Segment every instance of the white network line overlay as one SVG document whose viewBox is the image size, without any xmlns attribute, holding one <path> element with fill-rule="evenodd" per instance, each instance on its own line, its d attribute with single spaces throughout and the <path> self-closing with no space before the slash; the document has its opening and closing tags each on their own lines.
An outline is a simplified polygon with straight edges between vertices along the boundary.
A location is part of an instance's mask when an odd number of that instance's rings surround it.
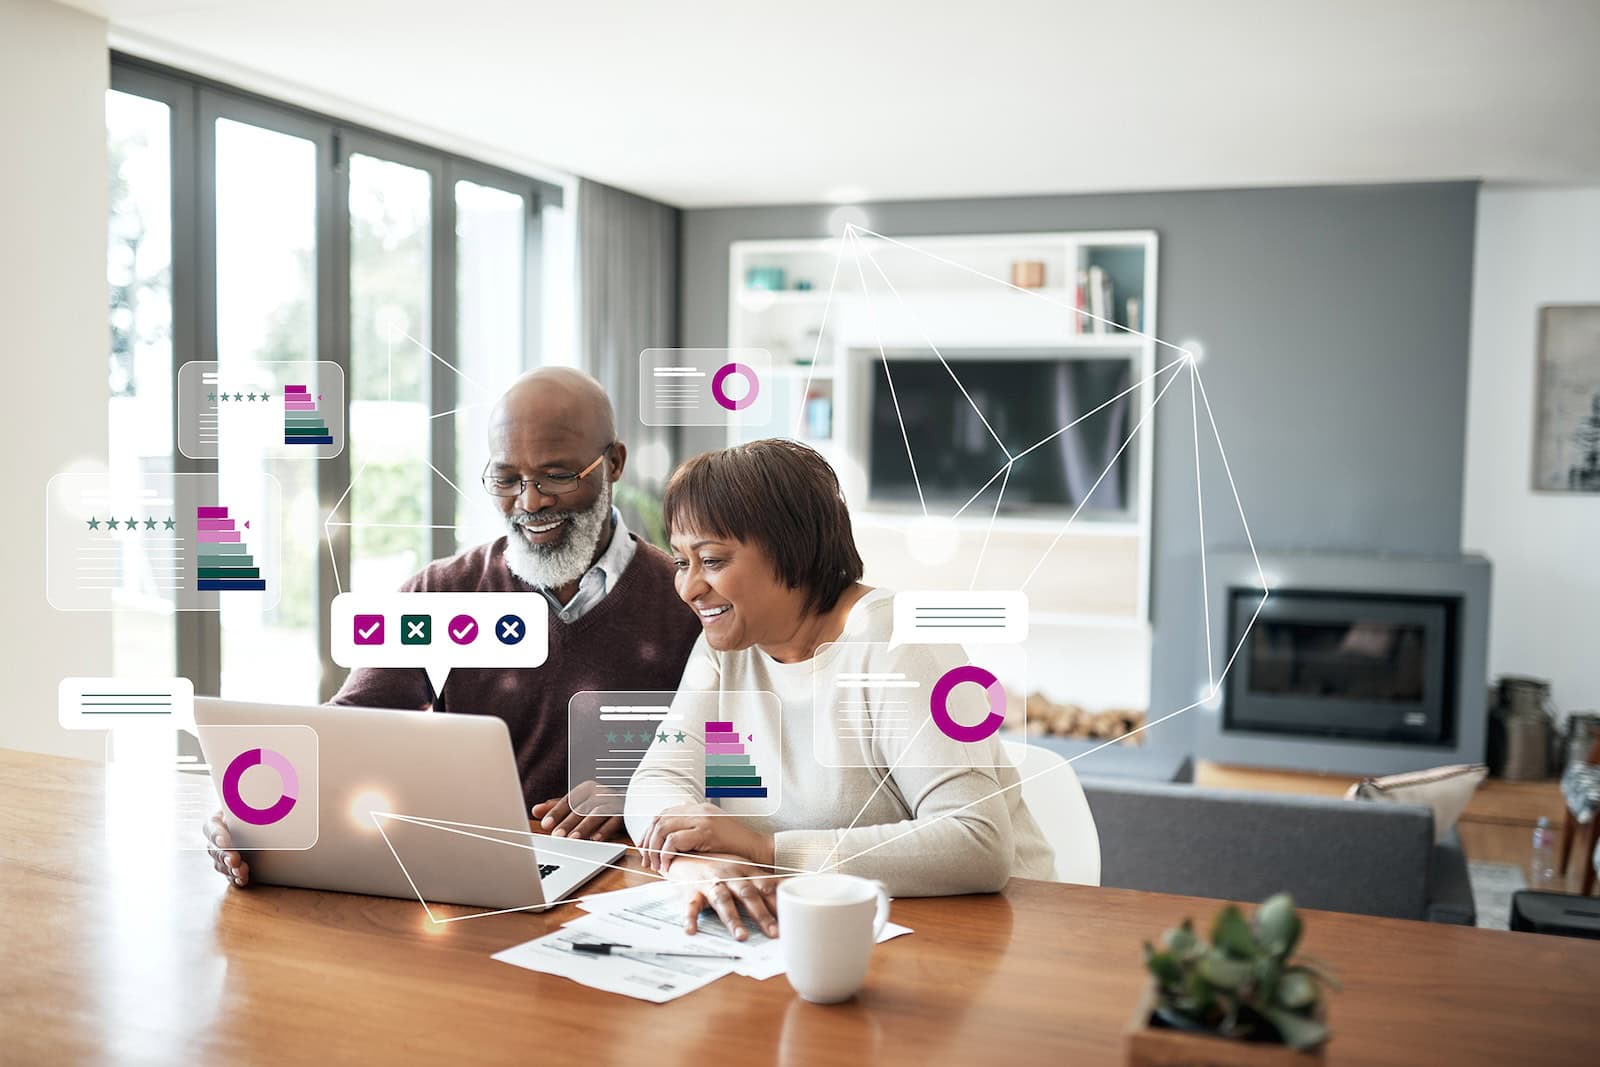
<svg viewBox="0 0 1600 1067">
<path fill-rule="evenodd" d="M 1114 396 L 1038 441 L 1014 453 L 1005 444 L 933 341 L 922 330 L 924 341 L 935 355 L 1008 460 L 950 517 L 958 517 L 987 491 L 997 478 L 1001 483 L 972 575 L 971 587 L 976 588 L 984 556 L 1012 469 L 1018 461 L 1100 411 L 1145 387 L 1154 387 L 1157 380 L 1168 375 L 1151 402 L 1143 408 L 1134 426 L 1057 533 L 1023 583 L 1024 589 L 1043 566 L 1056 546 L 1070 529 L 1085 505 L 1150 418 L 1169 388 L 1188 372 L 1196 485 L 1196 511 L 1198 523 L 1208 688 L 1204 697 L 1151 721 L 1121 737 L 1107 740 L 1089 749 L 1023 777 L 1014 784 L 997 788 L 984 796 L 926 822 L 921 822 L 902 832 L 837 861 L 831 859 L 843 842 L 842 836 L 821 867 L 821 871 L 832 871 L 851 861 L 992 799 L 1036 778 L 1073 763 L 1106 747 L 1141 733 L 1216 698 L 1222 681 L 1226 677 L 1270 594 L 1268 583 L 1259 558 L 1205 386 L 1193 353 L 1151 334 L 1125 327 L 1048 296 L 1036 290 L 1026 289 L 971 267 L 853 224 L 847 224 L 831 275 L 817 343 L 800 396 L 808 394 L 834 302 L 839 271 L 847 255 L 853 258 L 876 334 L 878 330 L 877 316 L 861 260 L 864 256 L 904 311 L 904 299 L 884 271 L 862 236 L 913 252 L 945 265 L 968 273 L 1002 288 L 1018 292 L 1066 311 L 1101 323 L 1117 333 L 1146 340 L 1177 353 L 1177 357 Z M 1207 575 L 1203 489 L 1200 471 L 1200 430 L 1199 413 L 1202 407 L 1205 412 L 1210 432 L 1228 480 L 1232 501 L 1245 533 L 1263 593 L 1220 673 L 1215 671 L 1211 644 L 1209 590 Z M 492 843 L 533 850 L 533 843 L 522 844 L 471 832 L 475 830 L 485 830 L 503 834 L 532 834 L 530 830 L 484 826 L 389 813 L 375 813 L 373 820 L 413 890 L 418 890 L 382 826 L 382 819 L 387 818 L 481 839 Z M 876 346 L 881 360 L 923 512 L 926 517 L 928 511 L 893 382 L 889 359 L 878 333 Z M 434 923 L 451 922 L 543 907 L 560 901 L 445 918 L 436 917 L 421 893 L 417 892 L 418 900 Z M 334 517 L 365 469 L 364 465 L 329 514 L 324 524 L 324 532 L 331 561 L 334 557 L 330 527 L 357 525 L 335 522 Z M 492 391 L 469 378 L 453 365 L 407 334 L 401 335 L 486 394 Z M 784 878 L 813 872 L 773 866 L 773 874 L 750 877 Z M 543 843 L 538 851 L 553 858 L 576 860 L 580 857 L 561 856 Z M 461 489 L 429 462 L 430 469 L 460 494 Z M 871 797 L 849 826 L 855 826 L 871 802 Z M 803 404 L 795 423 L 797 437 L 804 415 Z M 631 870 L 614 863 L 601 863 L 603 867 Z M 420 528 L 433 528 L 427 524 L 404 524 Z M 391 334 L 389 356 L 391 369 L 393 355 Z M 704 881 L 737 881 L 743 879 L 708 879 Z M 665 876 L 644 871 L 663 881 Z M 338 585 L 337 566 L 334 562 L 335 580 Z M 671 855 L 695 855 L 691 853 L 667 853 Z M 701 883 L 679 882 L 686 886 Z M 444 413 L 429 416 L 435 419 Z"/>
<path fill-rule="evenodd" d="M 846 225 L 830 281 L 817 341 L 801 396 L 808 395 L 835 300 L 839 268 L 847 256 L 854 259 L 901 434 L 924 516 L 929 513 L 900 407 L 862 259 L 866 258 L 904 312 L 906 303 L 862 237 L 908 251 L 1104 325 L 1112 333 L 1136 337 L 1177 353 L 1176 357 L 1125 390 L 1038 441 L 1015 453 L 1005 444 L 931 338 L 918 326 L 924 340 L 1008 460 L 951 517 L 958 517 L 1000 478 L 1001 482 L 969 586 L 975 588 L 1012 468 L 1018 461 L 1106 407 L 1168 375 L 1151 402 L 1141 410 L 1138 420 L 1022 583 L 1024 590 L 1074 523 L 1083 508 L 1151 417 L 1167 390 L 1187 372 L 1189 384 L 1208 687 L 1202 698 L 1124 734 L 1035 772 L 975 800 L 834 862 L 832 858 L 844 841 L 842 833 L 820 870 L 832 871 L 853 860 L 974 807 L 1033 780 L 1217 698 L 1220 685 L 1252 630 L 1270 592 L 1194 353 L 1148 333 L 1120 325 L 1032 289 L 1026 289 L 966 265 L 852 223 Z M 1263 594 L 1219 674 L 1214 668 L 1200 455 L 1200 410 L 1202 406 L 1229 484 L 1233 504 L 1245 533 Z M 802 404 L 794 429 L 797 437 L 805 414 Z M 853 829 L 870 803 L 871 797 L 849 826 Z"/>
</svg>

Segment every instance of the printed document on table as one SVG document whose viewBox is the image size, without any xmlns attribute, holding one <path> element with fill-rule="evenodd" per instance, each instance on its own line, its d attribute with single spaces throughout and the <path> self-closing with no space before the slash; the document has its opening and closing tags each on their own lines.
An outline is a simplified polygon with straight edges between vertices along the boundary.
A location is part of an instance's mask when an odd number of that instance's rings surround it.
<svg viewBox="0 0 1600 1067">
<path fill-rule="evenodd" d="M 747 926 L 748 939 L 738 941 L 712 910 L 703 911 L 698 922 L 698 935 L 688 935 L 683 931 L 685 902 L 682 891 L 675 887 L 644 886 L 603 894 L 596 894 L 579 900 L 579 906 L 592 913 L 568 923 L 563 929 L 578 928 L 597 939 L 676 950 L 727 953 L 742 957 L 733 967 L 733 972 L 761 981 L 784 972 L 779 940 L 770 938 L 752 926 Z M 889 922 L 877 939 L 879 943 L 912 932 L 910 928 Z"/>
<path fill-rule="evenodd" d="M 555 932 L 494 954 L 493 959 L 535 971 L 559 975 L 593 988 L 626 995 L 654 1003 L 668 1002 L 733 972 L 733 960 L 645 956 L 620 954 L 599 955 L 574 952 L 570 946 L 578 942 L 595 943 L 608 940 L 569 925 Z"/>
</svg>

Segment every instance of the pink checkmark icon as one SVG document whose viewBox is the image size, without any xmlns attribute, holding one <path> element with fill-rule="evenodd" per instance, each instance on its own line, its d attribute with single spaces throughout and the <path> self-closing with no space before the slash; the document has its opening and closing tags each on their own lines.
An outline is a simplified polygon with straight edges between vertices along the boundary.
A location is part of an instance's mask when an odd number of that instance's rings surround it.
<svg viewBox="0 0 1600 1067">
<path fill-rule="evenodd" d="M 451 639 L 458 644 L 463 645 L 471 643 L 476 635 L 477 627 L 476 621 L 470 616 L 463 614 L 455 617 L 451 620 L 448 629 Z"/>
<path fill-rule="evenodd" d="M 384 645 L 384 619 L 382 615 L 356 614 L 353 620 L 354 645 Z"/>
</svg>

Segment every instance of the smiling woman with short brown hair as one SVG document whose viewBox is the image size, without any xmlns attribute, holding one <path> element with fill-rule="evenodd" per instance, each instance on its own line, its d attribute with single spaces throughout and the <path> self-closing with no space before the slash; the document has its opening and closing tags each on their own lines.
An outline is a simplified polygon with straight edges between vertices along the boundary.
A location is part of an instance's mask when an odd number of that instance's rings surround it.
<svg viewBox="0 0 1600 1067">
<path fill-rule="evenodd" d="M 828 867 L 882 881 L 895 896 L 995 892 L 1012 876 L 1053 878 L 1053 854 L 1021 798 L 1018 777 L 997 737 L 960 743 L 931 725 L 927 698 L 940 678 L 967 659 L 959 646 L 891 646 L 893 595 L 861 584 L 863 569 L 836 474 L 819 453 L 792 440 L 770 439 L 696 456 L 674 473 L 663 498 L 679 597 L 695 609 L 704 629 L 686 668 L 680 694 L 717 692 L 720 700 L 680 699 L 673 708 L 677 728 L 703 739 L 706 721 L 734 721 L 747 739 L 750 758 L 779 792 L 778 804 L 733 796 L 716 805 L 705 803 L 703 749 L 691 774 L 680 749 L 653 744 L 631 782 L 625 810 L 629 832 L 653 865 L 675 879 L 705 884 L 690 900 L 688 927 L 706 904 L 743 938 L 740 909 L 770 934 L 776 934 L 775 887 L 778 876 Z M 953 719 L 979 722 L 988 712 L 987 697 L 977 685 L 954 686 L 947 703 Z M 889 674 L 904 679 L 892 689 L 849 681 L 849 704 L 836 697 L 842 680 Z M 780 709 L 738 697 L 759 691 L 777 695 Z"/>
<path fill-rule="evenodd" d="M 704 453 L 685 462 L 674 474 L 664 494 L 663 509 L 667 529 L 693 529 L 720 539 L 760 545 L 787 587 L 807 592 L 806 609 L 826 614 L 863 575 L 863 565 L 855 545 L 849 512 L 833 469 L 816 450 L 788 439 L 764 439 L 738 447 Z"/>
</svg>

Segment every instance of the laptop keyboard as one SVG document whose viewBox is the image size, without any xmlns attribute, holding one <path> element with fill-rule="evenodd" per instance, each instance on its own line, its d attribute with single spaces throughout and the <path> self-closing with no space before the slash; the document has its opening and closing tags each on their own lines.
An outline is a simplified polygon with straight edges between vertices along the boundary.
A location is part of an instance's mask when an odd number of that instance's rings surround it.
<svg viewBox="0 0 1600 1067">
<path fill-rule="evenodd" d="M 546 878 L 560 869 L 560 865 L 554 864 L 541 864 L 539 868 L 539 874 L 541 878 Z"/>
</svg>

